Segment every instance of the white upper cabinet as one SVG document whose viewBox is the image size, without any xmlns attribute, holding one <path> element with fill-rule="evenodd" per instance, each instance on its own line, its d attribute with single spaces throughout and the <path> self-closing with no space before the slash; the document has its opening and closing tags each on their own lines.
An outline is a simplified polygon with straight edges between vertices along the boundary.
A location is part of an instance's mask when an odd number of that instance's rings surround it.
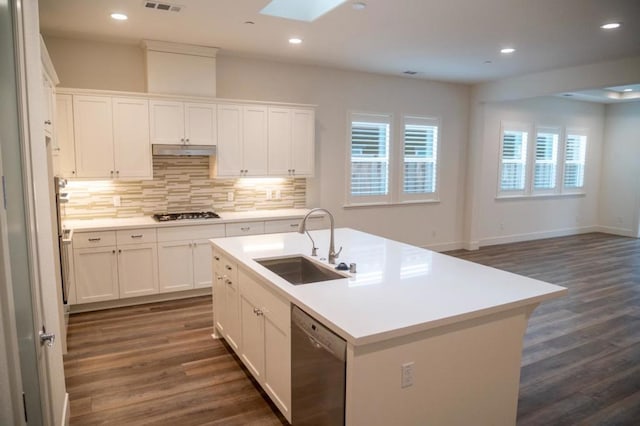
<svg viewBox="0 0 640 426">
<path fill-rule="evenodd" d="M 113 142 L 112 102 L 110 97 L 100 96 L 84 96 L 78 95 L 73 98 L 75 146 L 77 177 L 88 178 L 106 178 L 115 177 Z"/>
<path fill-rule="evenodd" d="M 150 104 L 151 144 L 180 144 L 203 145 L 216 145 L 217 129 L 216 111 L 216 104 L 200 103 L 188 103 L 177 101 L 151 100 Z"/>
<path fill-rule="evenodd" d="M 115 178 L 148 179 L 152 178 L 151 149 L 149 142 L 148 101 L 144 99 L 97 96 L 73 95 L 73 121 L 74 125 L 76 178 Z"/>
<path fill-rule="evenodd" d="M 233 176 L 237 177 L 248 176 L 267 176 L 267 107 L 256 105 L 223 104 L 218 106 L 218 141 L 217 164 L 217 176 Z"/>
<path fill-rule="evenodd" d="M 45 74 L 43 74 L 43 90 L 44 112 L 44 131 L 48 136 L 53 137 L 54 135 L 54 118 L 55 114 L 54 103 L 54 85 L 50 78 Z M 57 145 L 54 137 L 54 144 L 57 148 Z"/>
<path fill-rule="evenodd" d="M 297 109 L 278 107 L 270 107 L 268 121 L 268 174 L 272 176 L 296 176 L 301 177 L 312 176 L 314 171 L 314 111 L 306 109 Z"/>
<path fill-rule="evenodd" d="M 152 176 L 152 167 L 151 152 L 149 142 L 149 108 L 148 101 L 144 99 L 126 98 L 113 98 L 114 166 L 116 173 L 116 177 L 127 178 L 148 178 Z"/>
<path fill-rule="evenodd" d="M 64 94 L 58 94 L 56 97 L 56 105 L 55 110 L 56 114 L 55 125 L 55 138 L 58 150 L 58 174 L 64 177 L 76 177 L 75 144 L 74 140 L 73 103 L 72 95 Z"/>
</svg>

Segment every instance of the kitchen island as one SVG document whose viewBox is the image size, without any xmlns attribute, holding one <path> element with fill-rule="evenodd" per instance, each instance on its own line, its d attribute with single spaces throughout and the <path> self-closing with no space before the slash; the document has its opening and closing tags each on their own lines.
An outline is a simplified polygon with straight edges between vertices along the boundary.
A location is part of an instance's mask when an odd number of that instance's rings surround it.
<svg viewBox="0 0 640 426">
<path fill-rule="evenodd" d="M 290 305 L 296 305 L 347 341 L 345 416 L 347 425 L 430 424 L 515 424 L 523 337 L 529 316 L 540 302 L 565 295 L 565 288 L 480 265 L 358 231 L 344 228 L 335 230 L 336 248 L 343 246 L 339 261 L 356 264 L 357 271 L 344 278 L 295 286 L 255 261 L 299 254 L 325 265 L 329 242 L 329 230 L 311 231 L 320 255 L 311 259 L 311 242 L 305 234 L 291 233 L 212 239 L 214 259 L 225 263 L 214 269 L 223 295 L 214 284 L 214 334 L 223 336 L 287 418 L 291 421 L 290 368 Z M 253 321 L 251 312 L 262 317 L 261 323 L 245 324 Z M 260 335 L 260 348 L 253 346 L 255 335 Z"/>
</svg>

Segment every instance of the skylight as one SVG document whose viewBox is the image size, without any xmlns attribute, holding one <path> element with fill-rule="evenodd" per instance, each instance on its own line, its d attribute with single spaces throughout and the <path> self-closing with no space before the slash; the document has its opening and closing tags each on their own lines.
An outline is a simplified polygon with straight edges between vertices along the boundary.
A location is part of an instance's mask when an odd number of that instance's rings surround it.
<svg viewBox="0 0 640 426">
<path fill-rule="evenodd" d="M 347 0 L 307 0 L 303 1 L 297 0 L 273 0 L 260 11 L 261 14 L 301 21 L 310 22 L 315 20 L 345 2 Z"/>
</svg>

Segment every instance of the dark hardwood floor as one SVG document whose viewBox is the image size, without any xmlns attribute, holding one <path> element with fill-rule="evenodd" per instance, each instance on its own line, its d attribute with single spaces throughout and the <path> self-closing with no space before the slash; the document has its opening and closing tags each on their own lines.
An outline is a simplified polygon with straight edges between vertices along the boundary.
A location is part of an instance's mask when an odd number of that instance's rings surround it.
<svg viewBox="0 0 640 426">
<path fill-rule="evenodd" d="M 640 240 L 594 233 L 583 235 L 488 247 L 475 252 L 455 251 L 447 254 L 568 287 L 569 296 L 542 304 L 533 314 L 525 337 L 517 425 L 640 425 Z M 71 426 L 104 424 L 125 425 L 280 425 L 286 422 L 250 378 L 239 361 L 222 341 L 213 341 L 210 336 L 212 324 L 210 296 L 73 315 L 69 327 L 69 353 L 65 357 L 66 382 L 71 401 Z"/>
</svg>

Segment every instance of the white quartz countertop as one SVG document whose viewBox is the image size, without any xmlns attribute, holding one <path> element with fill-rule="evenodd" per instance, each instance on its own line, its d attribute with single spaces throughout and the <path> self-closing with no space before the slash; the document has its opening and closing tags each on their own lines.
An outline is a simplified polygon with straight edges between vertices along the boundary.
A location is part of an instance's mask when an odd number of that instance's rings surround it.
<svg viewBox="0 0 640 426">
<path fill-rule="evenodd" d="M 139 228 L 175 226 L 202 225 L 209 225 L 223 223 L 244 222 L 256 220 L 271 220 L 301 218 L 309 212 L 309 209 L 278 209 L 276 210 L 263 210 L 239 212 L 219 212 L 220 219 L 200 219 L 159 222 L 154 220 L 151 216 L 146 216 L 126 218 L 111 218 L 89 219 L 63 220 L 63 226 L 66 229 L 72 229 L 76 232 Z M 324 214 L 320 212 L 316 215 L 322 216 Z"/>
<path fill-rule="evenodd" d="M 561 296 L 567 292 L 566 288 L 456 258 L 347 228 L 335 230 L 335 249 L 344 248 L 337 262 L 357 263 L 357 272 L 348 278 L 294 286 L 253 260 L 300 254 L 310 257 L 311 245 L 309 238 L 304 234 L 286 233 L 211 239 L 213 245 L 238 261 L 242 265 L 267 280 L 275 291 L 303 309 L 354 345 L 367 344 L 530 305 Z M 317 243 L 319 258 L 325 258 L 328 252 L 329 230 L 309 231 Z"/>
</svg>

